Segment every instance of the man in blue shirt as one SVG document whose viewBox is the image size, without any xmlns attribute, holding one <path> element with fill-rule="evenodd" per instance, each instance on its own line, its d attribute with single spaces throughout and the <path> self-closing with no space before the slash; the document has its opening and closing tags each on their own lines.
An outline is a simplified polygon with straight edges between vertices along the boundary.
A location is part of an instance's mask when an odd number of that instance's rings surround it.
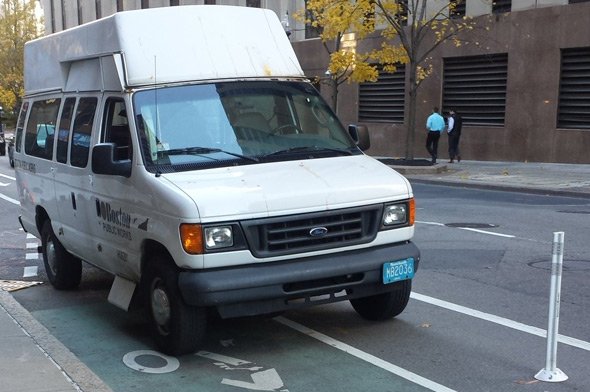
<svg viewBox="0 0 590 392">
<path fill-rule="evenodd" d="M 438 146 L 438 142 L 441 134 L 445 128 L 445 124 L 444 119 L 439 113 L 438 107 L 434 107 L 433 112 L 428 118 L 426 123 L 426 127 L 428 131 L 426 142 L 426 148 L 432 158 L 431 163 L 436 164 Z"/>
</svg>

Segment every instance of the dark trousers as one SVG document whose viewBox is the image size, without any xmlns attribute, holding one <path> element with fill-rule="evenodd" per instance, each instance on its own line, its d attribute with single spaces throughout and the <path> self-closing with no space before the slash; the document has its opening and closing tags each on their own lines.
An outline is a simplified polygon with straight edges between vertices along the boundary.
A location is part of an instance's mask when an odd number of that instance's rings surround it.
<svg viewBox="0 0 590 392">
<path fill-rule="evenodd" d="M 436 131 L 429 131 L 427 136 L 426 143 L 426 148 L 430 155 L 431 155 L 433 163 L 436 162 L 437 156 L 439 137 L 440 139 L 440 132 Z"/>
<path fill-rule="evenodd" d="M 449 160 L 454 160 L 456 158 L 460 157 L 459 144 L 460 134 L 457 134 L 453 132 L 452 132 L 448 134 L 449 156 Z"/>
</svg>

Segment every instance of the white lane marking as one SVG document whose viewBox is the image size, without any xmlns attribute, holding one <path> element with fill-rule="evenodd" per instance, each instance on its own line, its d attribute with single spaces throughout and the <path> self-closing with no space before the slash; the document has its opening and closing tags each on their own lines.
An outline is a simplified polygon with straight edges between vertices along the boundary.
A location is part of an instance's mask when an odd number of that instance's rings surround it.
<svg viewBox="0 0 590 392">
<path fill-rule="evenodd" d="M 458 229 L 476 232 L 478 233 L 491 235 L 508 238 L 515 238 L 515 236 L 513 235 L 504 234 L 486 231 L 478 229 L 471 228 L 457 227 Z"/>
<path fill-rule="evenodd" d="M 36 238 L 33 234 L 27 233 L 26 235 L 26 239 L 36 239 Z"/>
<path fill-rule="evenodd" d="M 494 323 L 513 329 L 541 337 L 546 338 L 547 334 L 546 330 L 528 325 L 505 318 L 466 307 L 428 296 L 414 292 L 411 293 L 411 298 L 450 310 L 487 321 Z M 582 340 L 562 335 L 558 335 L 558 342 L 588 351 L 590 351 L 590 343 Z"/>
<path fill-rule="evenodd" d="M 33 277 L 38 276 L 38 267 L 36 266 L 25 266 L 24 269 L 23 277 Z"/>
<path fill-rule="evenodd" d="M 231 357 L 223 355 L 205 351 L 198 351 L 195 355 L 215 361 L 220 362 L 226 363 L 230 365 L 236 366 L 240 366 L 246 364 L 251 363 L 251 362 Z"/>
<path fill-rule="evenodd" d="M 5 187 L 9 186 L 10 184 L 11 183 L 6 183 L 0 182 L 0 186 Z"/>
<path fill-rule="evenodd" d="M 463 227 L 453 227 L 455 228 L 463 230 L 471 231 L 483 234 L 498 236 L 506 238 L 515 238 L 515 236 L 511 235 L 493 232 L 478 229 Z M 417 223 L 438 226 L 446 226 L 445 224 L 437 222 L 417 221 L 415 222 Z"/>
<path fill-rule="evenodd" d="M 3 177 L 9 179 L 13 181 L 17 180 L 16 179 L 15 177 L 10 176 L 0 173 L 0 177 Z"/>
<path fill-rule="evenodd" d="M 346 353 L 372 364 L 409 381 L 436 392 L 455 392 L 455 391 L 435 382 L 374 356 L 328 336 L 280 316 L 273 319 L 276 321 L 295 330 L 320 341 Z"/>
<path fill-rule="evenodd" d="M 436 222 L 419 221 L 415 221 L 415 223 L 425 224 L 430 225 L 441 226 L 445 226 L 444 224 Z"/>
<path fill-rule="evenodd" d="M 26 244 L 26 248 L 29 249 L 34 249 L 38 248 L 38 244 L 34 242 L 27 242 Z"/>
<path fill-rule="evenodd" d="M 20 202 L 17 200 L 11 198 L 1 193 L 0 194 L 0 199 L 2 199 L 12 203 L 16 205 L 20 205 Z"/>
<path fill-rule="evenodd" d="M 39 254 L 37 253 L 26 253 L 26 260 L 38 260 L 39 258 Z"/>
</svg>

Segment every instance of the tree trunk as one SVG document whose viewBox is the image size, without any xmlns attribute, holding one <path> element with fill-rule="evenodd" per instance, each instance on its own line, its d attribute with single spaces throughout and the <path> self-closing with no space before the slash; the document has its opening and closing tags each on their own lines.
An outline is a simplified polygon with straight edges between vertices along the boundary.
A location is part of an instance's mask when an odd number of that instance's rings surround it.
<svg viewBox="0 0 590 392">
<path fill-rule="evenodd" d="M 414 151 L 415 137 L 416 119 L 417 99 L 416 68 L 415 64 L 410 64 L 409 71 L 409 87 L 408 117 L 406 133 L 405 159 L 410 160 L 414 160 Z"/>
</svg>

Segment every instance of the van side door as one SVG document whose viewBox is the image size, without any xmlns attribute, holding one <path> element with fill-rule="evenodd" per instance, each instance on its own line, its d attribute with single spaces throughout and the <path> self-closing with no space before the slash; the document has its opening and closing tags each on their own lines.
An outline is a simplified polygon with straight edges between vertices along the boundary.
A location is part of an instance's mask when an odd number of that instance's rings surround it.
<svg viewBox="0 0 590 392">
<path fill-rule="evenodd" d="M 89 165 L 89 156 L 93 135 L 93 129 L 98 122 L 96 113 L 98 106 L 98 96 L 86 96 L 78 97 L 66 97 L 61 113 L 57 136 L 55 186 L 59 224 L 54 229 L 60 240 L 69 251 L 84 260 L 95 263 L 93 255 L 97 252 L 94 246 L 89 221 L 93 214 L 94 207 L 90 201 L 90 195 L 92 191 L 92 177 Z"/>
<path fill-rule="evenodd" d="M 145 219 L 138 219 L 138 206 L 146 190 L 136 186 L 134 173 L 138 167 L 130 163 L 132 173 L 129 177 L 112 174 L 100 174 L 94 173 L 94 192 L 91 197 L 95 208 L 91 224 L 94 231 L 94 239 L 101 258 L 110 272 L 135 280 L 139 278 L 140 270 L 140 239 L 138 233 Z M 103 143 L 110 143 L 114 144 L 113 160 L 120 162 L 131 162 L 137 153 L 133 147 L 131 130 L 127 116 L 126 101 L 117 95 L 104 98 L 102 105 L 103 110 L 101 131 L 99 141 Z"/>
</svg>

